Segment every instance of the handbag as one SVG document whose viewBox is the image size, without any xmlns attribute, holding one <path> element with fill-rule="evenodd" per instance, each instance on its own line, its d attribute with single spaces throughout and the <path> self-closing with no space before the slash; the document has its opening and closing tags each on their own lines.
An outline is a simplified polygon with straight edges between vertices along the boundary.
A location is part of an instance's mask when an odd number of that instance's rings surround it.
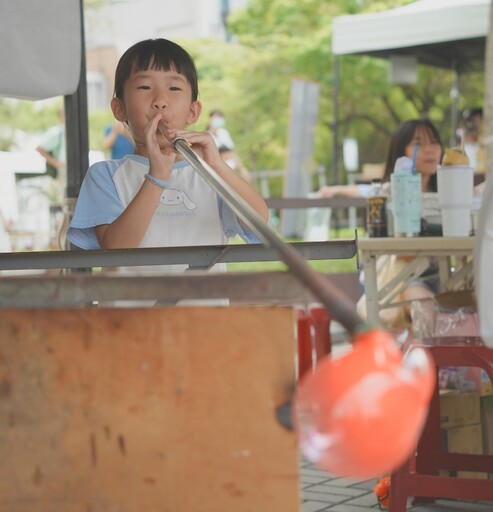
<svg viewBox="0 0 493 512">
<path fill-rule="evenodd" d="M 58 170 L 55 166 L 50 165 L 47 160 L 46 165 L 46 169 L 44 173 L 36 175 L 39 176 L 49 176 L 55 180 L 58 176 Z M 54 156 L 54 152 L 47 152 L 52 156 Z"/>
</svg>

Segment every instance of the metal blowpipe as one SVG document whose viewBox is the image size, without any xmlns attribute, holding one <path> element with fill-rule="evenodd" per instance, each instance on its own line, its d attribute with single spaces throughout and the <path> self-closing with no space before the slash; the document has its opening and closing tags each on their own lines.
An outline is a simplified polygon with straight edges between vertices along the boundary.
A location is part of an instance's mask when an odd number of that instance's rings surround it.
<svg viewBox="0 0 493 512">
<path fill-rule="evenodd" d="M 160 131 L 169 141 L 176 152 L 181 155 L 220 196 L 255 234 L 267 245 L 272 247 L 278 252 L 281 259 L 295 276 L 313 293 L 326 308 L 333 318 L 346 328 L 350 334 L 354 333 L 365 324 L 356 312 L 354 306 L 350 300 L 333 285 L 310 267 L 306 261 L 297 251 L 281 240 L 279 236 L 247 202 L 198 155 L 192 150 L 188 142 L 183 138 L 169 139 L 164 129 L 160 127 Z"/>
</svg>

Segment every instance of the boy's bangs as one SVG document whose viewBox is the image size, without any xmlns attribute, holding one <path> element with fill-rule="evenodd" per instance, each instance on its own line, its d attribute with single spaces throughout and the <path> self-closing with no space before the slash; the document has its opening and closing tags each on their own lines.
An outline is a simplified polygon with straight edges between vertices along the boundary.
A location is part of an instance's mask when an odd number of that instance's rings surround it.
<svg viewBox="0 0 493 512">
<path fill-rule="evenodd" d="M 159 55 L 154 55 L 143 55 L 134 62 L 133 69 L 133 73 L 150 70 L 161 71 L 166 71 L 175 70 L 176 67 L 168 55 L 158 54 Z"/>
<path fill-rule="evenodd" d="M 168 71 L 172 70 L 182 74 L 186 74 L 183 66 L 179 57 L 174 55 L 169 51 L 167 52 L 160 52 L 146 53 L 140 56 L 134 63 L 133 68 L 133 73 L 148 70 L 161 71 Z"/>
</svg>

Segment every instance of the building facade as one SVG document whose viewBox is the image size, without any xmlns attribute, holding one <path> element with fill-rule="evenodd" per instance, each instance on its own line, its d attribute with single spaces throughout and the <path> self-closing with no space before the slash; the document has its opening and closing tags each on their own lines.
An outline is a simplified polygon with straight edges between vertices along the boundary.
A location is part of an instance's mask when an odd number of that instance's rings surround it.
<svg viewBox="0 0 493 512">
<path fill-rule="evenodd" d="M 104 4 L 101 8 L 85 10 L 86 63 L 89 110 L 107 108 L 113 92 L 113 77 L 116 64 L 120 56 L 129 46 L 143 39 L 162 37 L 172 40 L 190 38 L 215 38 L 227 40 L 226 20 L 229 12 L 246 6 L 249 0 L 182 0 L 178 3 L 174 0 L 113 0 Z"/>
</svg>

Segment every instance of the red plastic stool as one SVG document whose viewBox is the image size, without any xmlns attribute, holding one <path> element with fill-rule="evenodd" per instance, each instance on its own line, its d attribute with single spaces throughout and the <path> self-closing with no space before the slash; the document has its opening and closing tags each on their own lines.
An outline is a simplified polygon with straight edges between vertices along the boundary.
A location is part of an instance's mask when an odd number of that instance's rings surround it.
<svg viewBox="0 0 493 512">
<path fill-rule="evenodd" d="M 442 476 L 438 476 L 439 470 L 457 470 L 487 472 L 493 471 L 493 455 L 475 455 L 443 452 L 441 439 L 439 390 L 437 377 L 437 386 L 434 391 L 427 419 L 415 453 L 409 460 L 393 473 L 391 479 L 389 512 L 405 512 L 408 497 L 414 497 L 416 502 L 423 501 L 432 501 L 437 498 L 476 500 L 493 500 L 493 485 L 491 480 Z M 439 367 L 444 366 L 464 367 L 464 366 L 484 368 L 493 383 L 493 350 L 484 346 L 478 337 L 447 337 L 424 340 L 424 344 L 433 356 L 437 369 L 437 376 Z"/>
<path fill-rule="evenodd" d="M 331 353 L 331 342 L 330 325 L 331 319 L 324 307 L 312 307 L 310 310 L 310 315 L 314 333 L 314 345 L 316 357 L 316 363 L 324 356 Z"/>
<path fill-rule="evenodd" d="M 311 328 L 311 323 L 309 314 L 305 310 L 299 309 L 297 312 L 298 316 L 297 321 L 297 344 L 298 372 L 298 379 L 302 377 L 305 373 L 313 367 L 312 343 Z"/>
<path fill-rule="evenodd" d="M 311 307 L 308 312 L 303 309 L 297 309 L 297 338 L 298 348 L 297 352 L 298 356 L 298 379 L 306 372 L 313 369 L 319 359 L 331 352 L 330 317 L 324 307 Z"/>
</svg>

